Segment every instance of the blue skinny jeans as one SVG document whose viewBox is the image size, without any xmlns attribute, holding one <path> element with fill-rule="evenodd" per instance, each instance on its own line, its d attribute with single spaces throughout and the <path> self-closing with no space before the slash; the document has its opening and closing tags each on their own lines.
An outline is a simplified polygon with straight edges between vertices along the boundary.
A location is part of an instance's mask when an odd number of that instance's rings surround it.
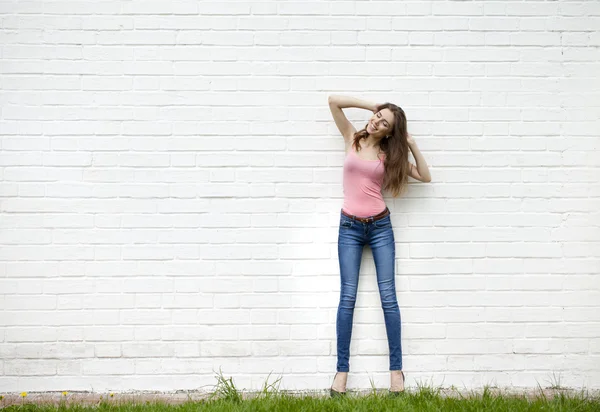
<svg viewBox="0 0 600 412">
<path fill-rule="evenodd" d="M 390 360 L 389 364 L 390 370 L 402 370 L 401 319 L 396 295 L 395 282 L 395 242 L 390 215 L 376 221 L 360 222 L 344 215 L 340 212 L 340 219 L 338 241 L 338 253 L 341 279 L 340 298 L 337 314 L 336 324 L 337 344 L 337 372 L 349 372 L 349 351 L 361 260 L 364 245 L 369 244 L 373 254 L 381 303 L 383 311 L 388 342 Z"/>
</svg>

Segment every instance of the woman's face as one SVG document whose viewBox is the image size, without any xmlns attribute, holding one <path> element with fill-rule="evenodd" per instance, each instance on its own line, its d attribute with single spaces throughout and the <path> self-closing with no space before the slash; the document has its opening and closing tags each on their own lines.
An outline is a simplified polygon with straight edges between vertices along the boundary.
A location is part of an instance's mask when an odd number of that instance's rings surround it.
<svg viewBox="0 0 600 412">
<path fill-rule="evenodd" d="M 394 121 L 394 115 L 389 109 L 385 108 L 373 114 L 368 123 L 367 128 L 367 132 L 375 137 L 384 136 L 388 134 L 392 130 L 392 126 Z"/>
</svg>

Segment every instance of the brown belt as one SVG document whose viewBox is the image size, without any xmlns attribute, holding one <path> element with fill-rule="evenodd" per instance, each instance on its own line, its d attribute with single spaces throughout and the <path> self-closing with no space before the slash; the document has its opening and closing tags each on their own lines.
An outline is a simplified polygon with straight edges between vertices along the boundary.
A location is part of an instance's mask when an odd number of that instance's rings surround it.
<svg viewBox="0 0 600 412">
<path fill-rule="evenodd" d="M 342 208 L 341 210 L 342 214 L 354 220 L 356 220 L 364 223 L 373 222 L 381 219 L 389 215 L 391 213 L 390 212 L 387 206 L 386 209 L 382 212 L 378 214 L 371 217 L 365 217 L 363 218 L 348 214 Z"/>
</svg>

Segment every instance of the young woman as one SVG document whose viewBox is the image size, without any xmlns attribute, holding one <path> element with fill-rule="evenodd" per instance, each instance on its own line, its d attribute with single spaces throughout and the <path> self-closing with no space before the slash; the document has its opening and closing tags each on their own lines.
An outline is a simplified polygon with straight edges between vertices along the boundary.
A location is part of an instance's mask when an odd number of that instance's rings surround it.
<svg viewBox="0 0 600 412">
<path fill-rule="evenodd" d="M 330 391 L 331 397 L 346 394 L 346 385 L 349 368 L 349 352 L 360 265 L 364 245 L 369 244 L 375 261 L 378 285 L 384 317 L 390 355 L 390 393 L 398 394 L 404 390 L 404 374 L 402 370 L 401 331 L 401 318 L 395 290 L 395 243 L 389 211 L 382 197 L 381 189 L 391 190 L 393 198 L 405 191 L 409 176 L 422 182 L 431 182 L 431 176 L 426 162 L 408 131 L 405 112 L 393 103 L 376 104 L 346 96 L 331 95 L 328 99 L 331 112 L 338 128 L 344 138 L 346 155 L 343 170 L 343 182 L 344 202 L 341 210 L 338 240 L 338 252 L 341 280 L 340 298 L 336 322 L 337 344 L 337 371 Z M 357 132 L 341 110 L 348 107 L 355 107 L 370 110 L 373 114 L 364 128 Z M 416 167 L 408 159 L 409 148 L 415 157 Z"/>
</svg>

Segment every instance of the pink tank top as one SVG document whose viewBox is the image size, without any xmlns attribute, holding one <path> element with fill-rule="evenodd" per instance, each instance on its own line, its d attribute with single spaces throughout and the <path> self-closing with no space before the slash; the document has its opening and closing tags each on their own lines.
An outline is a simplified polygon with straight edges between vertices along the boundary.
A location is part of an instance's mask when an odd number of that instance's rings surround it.
<svg viewBox="0 0 600 412">
<path fill-rule="evenodd" d="M 351 146 L 344 160 L 343 173 L 343 185 L 344 201 L 342 209 L 349 214 L 361 217 L 366 217 L 376 215 L 385 210 L 386 206 L 381 191 L 385 171 L 383 160 L 366 160 L 360 158 Z"/>
</svg>

